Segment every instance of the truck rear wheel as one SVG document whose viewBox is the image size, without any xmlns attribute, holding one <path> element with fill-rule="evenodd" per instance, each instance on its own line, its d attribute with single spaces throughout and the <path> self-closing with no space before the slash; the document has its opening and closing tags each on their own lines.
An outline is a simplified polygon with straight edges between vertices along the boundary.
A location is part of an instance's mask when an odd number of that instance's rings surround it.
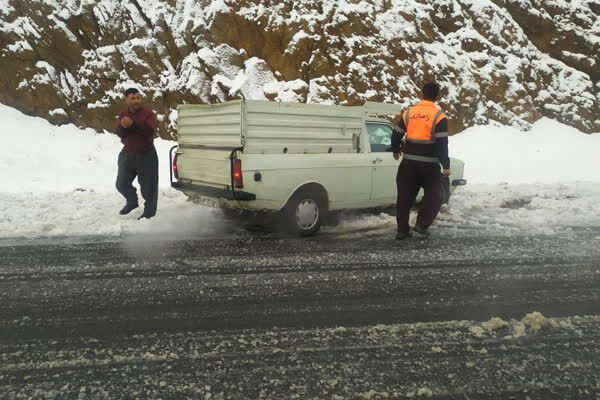
<svg viewBox="0 0 600 400">
<path fill-rule="evenodd" d="M 283 227 L 287 232 L 296 236 L 309 236 L 315 234 L 321 227 L 327 212 L 327 203 L 325 195 L 322 191 L 314 187 L 310 186 L 298 191 L 292 196 L 284 208 L 282 213 Z"/>
</svg>

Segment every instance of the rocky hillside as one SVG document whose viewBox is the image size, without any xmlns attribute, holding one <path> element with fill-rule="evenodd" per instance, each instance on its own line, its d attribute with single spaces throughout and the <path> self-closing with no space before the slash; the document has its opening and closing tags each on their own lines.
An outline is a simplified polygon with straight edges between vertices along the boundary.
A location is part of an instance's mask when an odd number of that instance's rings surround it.
<svg viewBox="0 0 600 400">
<path fill-rule="evenodd" d="M 115 117 L 122 105 L 122 91 L 133 84 L 142 89 L 148 103 L 158 112 L 163 136 L 173 131 L 177 103 L 217 102 L 240 97 L 286 101 L 356 104 L 369 100 L 408 104 L 416 99 L 421 83 L 434 78 L 444 86 L 443 105 L 452 119 L 454 133 L 469 125 L 493 122 L 525 127 L 545 115 L 588 132 L 600 131 L 600 3 L 583 0 L 300 0 L 0 0 L 0 101 L 32 115 L 45 117 L 57 124 L 69 123 L 112 130 L 116 124 Z"/>
</svg>

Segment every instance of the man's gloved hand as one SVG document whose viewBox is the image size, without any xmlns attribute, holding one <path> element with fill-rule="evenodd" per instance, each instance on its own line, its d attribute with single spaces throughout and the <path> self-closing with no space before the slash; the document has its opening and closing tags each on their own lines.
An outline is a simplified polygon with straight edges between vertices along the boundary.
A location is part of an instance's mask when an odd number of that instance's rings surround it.
<svg viewBox="0 0 600 400">
<path fill-rule="evenodd" d="M 399 160 L 400 157 L 400 153 L 396 152 L 393 153 L 393 157 L 395 160 Z"/>
</svg>

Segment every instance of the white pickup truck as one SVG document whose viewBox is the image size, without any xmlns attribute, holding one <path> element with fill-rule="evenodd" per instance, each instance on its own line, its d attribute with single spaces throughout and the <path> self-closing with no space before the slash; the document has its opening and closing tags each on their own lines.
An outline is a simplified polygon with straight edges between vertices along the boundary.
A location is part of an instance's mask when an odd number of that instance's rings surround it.
<svg viewBox="0 0 600 400">
<path fill-rule="evenodd" d="M 317 232 L 330 213 L 344 210 L 383 209 L 393 206 L 396 200 L 396 187 L 395 178 L 399 163 L 388 150 L 391 144 L 392 125 L 389 118 L 402 112 L 399 105 L 367 102 L 364 106 L 341 106 L 245 100 L 238 100 L 211 105 L 182 105 L 178 107 L 178 145 L 171 150 L 171 186 L 205 205 L 221 208 L 226 215 L 274 214 L 289 232 L 305 237 Z M 448 197 L 454 187 L 467 183 L 462 179 L 464 164 L 459 160 L 451 159 L 452 176 L 445 184 Z"/>
</svg>

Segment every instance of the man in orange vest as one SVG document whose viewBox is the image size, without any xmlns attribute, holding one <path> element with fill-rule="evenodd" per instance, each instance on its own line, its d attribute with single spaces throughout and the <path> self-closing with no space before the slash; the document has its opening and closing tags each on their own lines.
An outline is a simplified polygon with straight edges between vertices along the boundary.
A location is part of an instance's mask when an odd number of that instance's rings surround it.
<svg viewBox="0 0 600 400">
<path fill-rule="evenodd" d="M 402 151 L 403 157 L 396 176 L 397 190 L 397 218 L 398 232 L 396 238 L 402 240 L 412 236 L 410 232 L 409 221 L 410 210 L 421 187 L 425 190 L 414 231 L 429 237 L 429 228 L 438 214 L 444 199 L 444 193 L 441 178 L 450 176 L 450 160 L 448 154 L 448 127 L 446 115 L 435 105 L 441 88 L 435 83 L 427 83 L 422 89 L 422 100 L 416 105 L 403 112 L 402 117 L 392 135 L 392 149 L 394 158 L 398 160 Z M 439 168 L 441 163 L 443 171 Z"/>
</svg>

